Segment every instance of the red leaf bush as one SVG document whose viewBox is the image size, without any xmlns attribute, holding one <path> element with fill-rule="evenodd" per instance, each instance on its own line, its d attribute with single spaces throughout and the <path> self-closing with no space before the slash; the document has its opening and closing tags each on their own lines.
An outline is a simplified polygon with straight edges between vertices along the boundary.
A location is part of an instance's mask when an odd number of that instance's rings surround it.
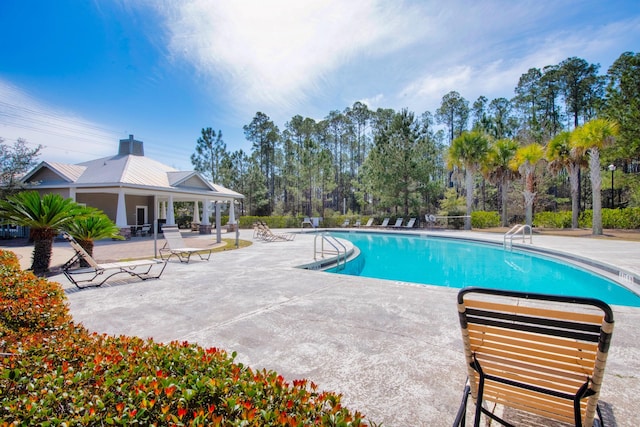
<svg viewBox="0 0 640 427">
<path fill-rule="evenodd" d="M 318 391 L 316 385 L 306 380 L 296 380 L 290 384 L 274 371 L 256 371 L 234 361 L 235 355 L 216 348 L 204 348 L 188 342 L 163 344 L 134 337 L 92 334 L 72 322 L 65 301 L 64 293 L 59 285 L 21 271 L 14 254 L 0 250 L 0 426 L 27 425 L 160 425 L 183 426 L 213 425 L 236 426 L 365 426 L 362 415 L 342 407 L 339 394 Z"/>
</svg>

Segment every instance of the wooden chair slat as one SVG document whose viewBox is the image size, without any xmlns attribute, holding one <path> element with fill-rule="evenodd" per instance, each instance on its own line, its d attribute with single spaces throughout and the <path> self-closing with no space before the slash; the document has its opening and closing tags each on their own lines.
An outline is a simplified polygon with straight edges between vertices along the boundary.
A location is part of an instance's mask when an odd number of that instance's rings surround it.
<svg viewBox="0 0 640 427">
<path fill-rule="evenodd" d="M 517 306 L 507 304 L 503 304 L 490 301 L 466 299 L 465 304 L 466 307 L 483 309 L 509 313 L 523 314 L 546 318 L 552 318 L 566 320 L 570 320 L 599 325 L 603 320 L 602 312 L 597 314 L 593 313 L 563 311 L 551 309 L 521 305 Z"/>
</svg>

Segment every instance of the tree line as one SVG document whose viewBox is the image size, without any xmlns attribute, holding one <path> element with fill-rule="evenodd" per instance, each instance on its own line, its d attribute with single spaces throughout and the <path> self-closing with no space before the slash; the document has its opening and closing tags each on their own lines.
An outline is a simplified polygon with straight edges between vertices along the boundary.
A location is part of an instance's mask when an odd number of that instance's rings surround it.
<svg viewBox="0 0 640 427">
<path fill-rule="evenodd" d="M 458 195 L 470 194 L 472 204 L 484 210 L 505 210 L 508 204 L 523 205 L 513 193 L 528 186 L 531 202 L 537 209 L 550 210 L 567 207 L 571 192 L 569 168 L 559 167 L 561 154 L 546 150 L 549 143 L 564 132 L 571 132 L 593 119 L 602 118 L 617 123 L 615 143 L 601 152 L 601 163 L 616 165 L 619 174 L 637 173 L 639 168 L 640 136 L 640 54 L 625 51 L 603 75 L 599 66 L 573 56 L 555 65 L 530 69 L 519 78 L 512 99 L 479 97 L 472 104 L 455 90 L 445 94 L 434 113 L 427 111 L 417 114 L 407 109 L 397 110 L 382 108 L 371 110 L 365 103 L 357 102 L 341 111 L 331 111 L 322 121 L 296 115 L 279 128 L 266 113 L 258 112 L 243 129 L 246 139 L 252 143 L 251 152 L 228 151 L 221 132 L 210 128 L 203 129 L 191 159 L 195 169 L 216 182 L 246 195 L 242 213 L 252 215 L 283 215 L 327 216 L 333 213 L 418 215 L 437 211 L 447 188 L 454 188 Z M 532 144 L 542 145 L 548 168 L 533 167 L 532 173 L 541 175 L 540 179 L 524 182 L 515 178 L 532 175 L 520 168 L 508 167 L 517 148 Z M 453 142 L 464 134 L 485 139 L 493 154 L 479 162 L 463 162 L 464 153 L 456 153 Z M 589 208 L 590 183 L 580 172 L 587 164 L 590 151 L 584 150 L 585 157 L 577 165 L 579 189 L 577 194 L 579 209 Z M 640 204 L 640 194 L 630 178 L 622 181 L 618 194 L 628 204 Z M 473 177 L 462 185 L 466 170 Z"/>
</svg>

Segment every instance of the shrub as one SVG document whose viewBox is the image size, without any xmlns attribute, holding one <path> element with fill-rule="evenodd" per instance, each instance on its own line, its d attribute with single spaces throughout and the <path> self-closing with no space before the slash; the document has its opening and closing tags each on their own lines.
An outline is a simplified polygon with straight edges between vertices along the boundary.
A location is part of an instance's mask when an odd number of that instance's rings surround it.
<svg viewBox="0 0 640 427">
<path fill-rule="evenodd" d="M 636 229 L 640 228 L 640 208 L 626 208 L 622 209 L 602 209 L 602 216 L 603 228 L 614 229 Z"/>
<path fill-rule="evenodd" d="M 472 228 L 483 228 L 498 227 L 500 224 L 500 214 L 495 211 L 475 211 L 471 213 L 471 218 Z"/>
<path fill-rule="evenodd" d="M 14 354 L 0 359 L 0 418 L 4 425 L 222 425 L 252 426 L 319 425 L 364 426 L 363 417 L 342 407 L 340 394 L 318 391 L 316 385 L 306 380 L 295 380 L 290 384 L 274 371 L 256 371 L 234 361 L 235 355 L 216 348 L 205 348 L 185 342 L 164 344 L 132 337 L 91 334 L 70 320 L 63 293 L 59 285 L 20 271 L 16 257 L 0 250 L 0 272 L 2 279 L 0 290 L 0 341 L 2 352 Z"/>
<path fill-rule="evenodd" d="M 17 257 L 11 252 L 0 250 L 0 351 L 17 342 L 25 335 L 39 335 L 59 330 L 65 327 L 71 319 L 66 306 L 64 293 L 58 284 L 40 278 L 28 271 L 21 271 Z"/>
<path fill-rule="evenodd" d="M 571 228 L 571 216 L 572 216 L 570 211 L 562 211 L 560 212 L 537 212 L 534 216 L 533 221 L 533 225 L 537 227 L 554 228 Z"/>
<path fill-rule="evenodd" d="M 640 228 L 640 208 L 626 208 L 622 209 L 602 209 L 602 218 L 603 228 L 608 229 L 636 229 Z M 536 213 L 533 222 L 534 226 L 553 228 L 571 228 L 571 211 L 562 211 L 560 212 L 542 212 Z M 579 227 L 584 228 L 592 228 L 592 210 L 586 210 L 579 215 Z"/>
</svg>

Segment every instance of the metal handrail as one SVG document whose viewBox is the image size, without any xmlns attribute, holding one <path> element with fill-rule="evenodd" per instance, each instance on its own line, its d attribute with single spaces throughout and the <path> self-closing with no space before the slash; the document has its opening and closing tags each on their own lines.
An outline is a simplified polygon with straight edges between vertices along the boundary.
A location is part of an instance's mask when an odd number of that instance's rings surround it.
<svg viewBox="0 0 640 427">
<path fill-rule="evenodd" d="M 504 235 L 503 240 L 503 246 L 506 250 L 507 248 L 512 249 L 513 239 L 518 233 L 522 233 L 522 242 L 525 243 L 526 241 L 526 233 L 528 230 L 529 243 L 532 244 L 532 229 L 530 225 L 526 224 L 516 224 Z M 507 244 L 507 239 L 509 239 L 509 244 Z"/>
<path fill-rule="evenodd" d="M 340 269 L 340 262 L 342 257 L 342 269 L 346 265 L 347 253 L 347 247 L 343 244 L 336 238 L 327 233 L 319 233 L 314 238 L 314 260 L 317 261 L 318 259 L 318 254 L 320 254 L 321 258 L 325 258 L 325 254 L 337 254 L 336 261 L 337 269 Z M 325 251 L 324 246 L 324 242 L 327 242 L 336 252 Z M 320 242 L 320 249 L 318 252 L 318 248 L 317 241 L 318 237 L 322 238 Z M 343 250 L 341 253 L 340 246 Z"/>
</svg>

